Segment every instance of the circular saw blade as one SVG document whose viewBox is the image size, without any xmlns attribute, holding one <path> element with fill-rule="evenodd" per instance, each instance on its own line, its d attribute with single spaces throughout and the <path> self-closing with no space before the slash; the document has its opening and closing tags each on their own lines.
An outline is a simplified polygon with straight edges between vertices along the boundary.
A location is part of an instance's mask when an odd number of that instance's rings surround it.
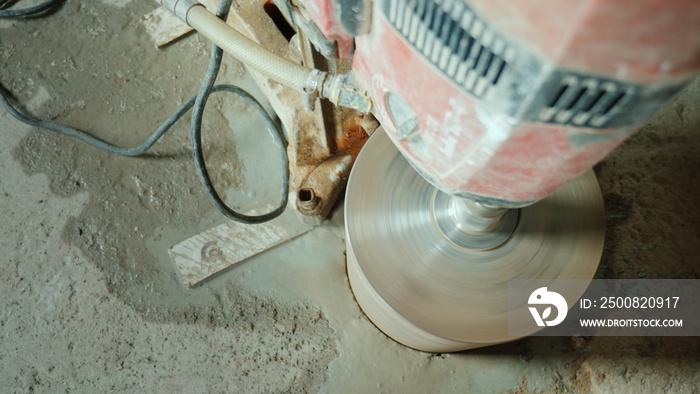
<svg viewBox="0 0 700 394">
<path fill-rule="evenodd" d="M 518 222 L 512 235 L 499 247 L 483 251 L 468 249 L 449 241 L 438 228 L 432 206 L 437 191 L 414 170 L 384 133 L 379 129 L 370 139 L 359 156 L 349 179 L 345 203 L 346 237 L 349 275 L 352 288 L 362 309 L 379 328 L 394 339 L 410 347 L 428 351 L 456 351 L 503 342 L 514 339 L 508 336 L 508 281 L 512 279 L 591 279 L 599 263 L 604 241 L 604 209 L 601 193 L 594 174 L 590 171 L 538 203 L 520 209 Z"/>
</svg>

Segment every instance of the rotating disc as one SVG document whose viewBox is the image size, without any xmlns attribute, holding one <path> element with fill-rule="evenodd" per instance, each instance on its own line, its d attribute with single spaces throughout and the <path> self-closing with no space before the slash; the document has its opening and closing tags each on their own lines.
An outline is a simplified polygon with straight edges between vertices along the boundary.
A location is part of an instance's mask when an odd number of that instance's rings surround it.
<svg viewBox="0 0 700 394">
<path fill-rule="evenodd" d="M 351 173 L 345 198 L 345 215 L 348 273 L 352 289 L 360 306 L 377 327 L 399 342 L 419 350 L 444 352 L 456 351 L 514 340 L 508 334 L 508 281 L 512 279 L 592 279 L 599 262 L 604 242 L 604 209 L 601 193 L 594 174 L 590 171 L 538 203 L 520 209 L 517 225 L 508 239 L 498 247 L 488 250 L 469 249 L 450 240 L 438 226 L 433 205 L 437 191 L 414 170 L 398 151 L 384 132 L 378 130 L 365 145 Z"/>
</svg>

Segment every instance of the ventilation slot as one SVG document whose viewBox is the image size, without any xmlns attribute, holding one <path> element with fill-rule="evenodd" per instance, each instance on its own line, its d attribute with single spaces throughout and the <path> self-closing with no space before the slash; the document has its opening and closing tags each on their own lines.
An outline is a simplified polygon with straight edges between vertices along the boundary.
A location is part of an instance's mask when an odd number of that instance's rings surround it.
<svg viewBox="0 0 700 394">
<path fill-rule="evenodd" d="M 488 28 L 461 0 L 386 0 L 384 11 L 390 21 L 399 33 L 403 36 L 422 54 L 448 77 L 477 96 L 483 96 L 490 87 L 497 85 L 508 68 L 508 63 L 512 62 L 515 52 L 507 47 L 505 41 Z"/>
<path fill-rule="evenodd" d="M 633 93 L 633 88 L 621 86 L 615 82 L 592 78 L 581 79 L 574 76 L 565 76 L 557 89 L 552 90 L 552 94 L 547 106 L 540 111 L 538 118 L 543 121 L 564 124 L 572 124 L 577 126 L 604 127 L 610 119 Z"/>
</svg>

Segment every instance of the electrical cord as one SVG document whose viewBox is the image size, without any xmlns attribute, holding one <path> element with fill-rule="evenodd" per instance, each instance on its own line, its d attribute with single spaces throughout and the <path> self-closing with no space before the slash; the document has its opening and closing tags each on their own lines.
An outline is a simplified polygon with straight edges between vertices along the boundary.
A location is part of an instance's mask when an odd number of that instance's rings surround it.
<svg viewBox="0 0 700 394">
<path fill-rule="evenodd" d="M 214 85 L 220 68 L 223 50 L 213 44 L 208 68 L 198 93 L 182 105 L 149 136 L 143 144 L 133 148 L 125 148 L 114 145 L 80 130 L 67 126 L 40 120 L 23 114 L 9 102 L 9 94 L 0 84 L 0 104 L 16 119 L 31 126 L 46 129 L 76 138 L 92 146 L 112 154 L 127 156 L 137 156 L 146 152 L 188 111 L 193 108 L 191 127 L 191 143 L 196 170 L 206 193 L 215 207 L 228 218 L 235 221 L 250 224 L 266 222 L 280 215 L 285 209 L 287 204 L 289 183 L 289 174 L 285 144 L 281 131 L 259 102 L 247 92 L 236 86 L 223 84 Z M 280 200 L 279 205 L 272 211 L 259 215 L 245 215 L 230 208 L 218 194 L 208 174 L 202 146 L 202 122 L 204 110 L 210 94 L 219 91 L 234 93 L 246 100 L 260 115 L 264 121 L 282 155 L 284 166 Z M 219 5 L 216 14 L 220 18 L 226 19 L 232 0 L 222 0 Z M 0 0 L 1 6 L 10 0 Z"/>
<path fill-rule="evenodd" d="M 255 216 L 244 215 L 229 208 L 223 201 L 214 188 L 205 165 L 202 144 L 202 133 L 201 126 L 205 104 L 213 89 L 215 80 L 221 64 L 223 50 L 216 45 L 212 45 L 212 52 L 207 72 L 195 100 L 191 123 L 191 135 L 192 151 L 198 175 L 205 191 L 216 208 L 223 214 L 233 220 L 248 223 L 259 223 L 267 221 L 280 215 L 286 207 L 289 176 L 288 170 L 283 172 L 283 192 L 280 196 L 280 202 L 276 209 L 266 214 Z M 233 86 L 226 86 L 223 90 L 236 93 L 245 99 L 260 113 L 268 128 L 278 130 L 273 136 L 275 142 L 280 148 L 284 163 L 287 164 L 287 157 L 281 134 L 262 106 L 251 96 L 240 88 Z"/>
<path fill-rule="evenodd" d="M 131 148 L 126 148 L 117 146 L 104 141 L 85 132 L 68 126 L 44 121 L 25 115 L 12 106 L 8 98 L 9 94 L 0 84 L 0 104 L 14 117 L 18 120 L 31 126 L 45 129 L 56 132 L 76 138 L 92 146 L 112 154 L 124 156 L 137 156 L 143 154 L 153 146 L 157 140 L 161 138 L 172 126 L 179 119 L 193 106 L 196 96 L 190 99 L 179 108 L 150 135 L 145 142 L 137 147 Z M 221 85 L 216 90 L 222 90 Z"/>
<path fill-rule="evenodd" d="M 0 9 L 0 18 L 16 18 L 37 16 L 54 8 L 65 0 L 48 0 L 35 6 L 19 9 Z M 11 0 L 0 0 L 0 8 L 13 5 L 15 1 Z"/>
</svg>

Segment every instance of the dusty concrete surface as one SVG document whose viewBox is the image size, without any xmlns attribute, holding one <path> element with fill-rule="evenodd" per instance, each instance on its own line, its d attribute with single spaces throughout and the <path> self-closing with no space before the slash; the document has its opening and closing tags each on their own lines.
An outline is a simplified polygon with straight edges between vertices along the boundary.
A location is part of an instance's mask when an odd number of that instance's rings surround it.
<svg viewBox="0 0 700 394">
<path fill-rule="evenodd" d="M 3 392 L 583 392 L 700 392 L 700 340 L 696 338 L 529 338 L 513 343 L 451 355 L 428 354 L 410 350 L 386 338 L 364 317 L 354 301 L 345 276 L 342 216 L 338 210 L 325 226 L 242 265 L 192 290 L 181 285 L 166 251 L 169 246 L 223 220 L 211 208 L 197 180 L 189 151 L 188 118 L 182 121 L 144 158 L 124 158 L 107 155 L 72 139 L 27 127 L 0 111 L 0 252 L 0 381 Z M 70 0 L 56 14 L 28 21 L 0 21 L 0 81 L 35 115 L 85 129 L 118 144 L 135 146 L 182 102 L 195 92 L 206 65 L 208 44 L 196 35 L 156 51 L 140 23 L 140 16 L 153 9 L 154 1 L 81 2 Z M 606 248 L 598 278 L 699 278 L 700 196 L 700 80 L 694 84 L 597 168 L 608 209 Z M 257 163 L 251 150 L 231 141 L 245 132 L 227 129 L 246 117 L 246 106 L 234 100 L 216 98 L 208 111 L 210 163 L 222 188 L 232 187 L 237 201 L 248 202 L 269 194 L 249 188 Z M 220 79 L 255 89 L 240 67 L 229 59 Z"/>
</svg>

